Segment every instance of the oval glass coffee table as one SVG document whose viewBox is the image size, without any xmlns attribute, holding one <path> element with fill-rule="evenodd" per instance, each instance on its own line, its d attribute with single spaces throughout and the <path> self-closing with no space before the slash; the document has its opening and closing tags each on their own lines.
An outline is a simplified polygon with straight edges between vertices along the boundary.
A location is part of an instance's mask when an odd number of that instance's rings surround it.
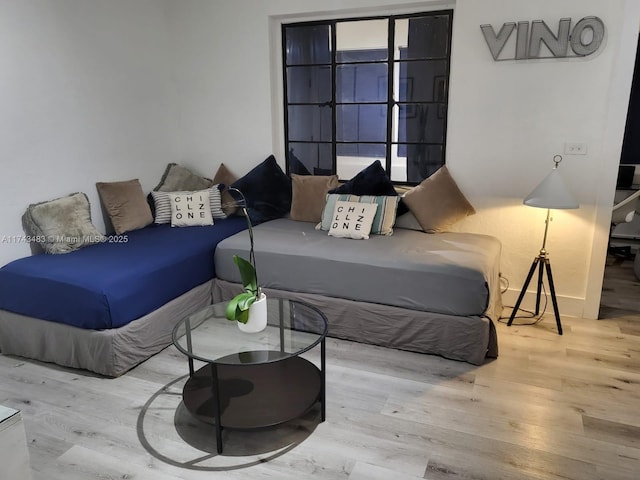
<svg viewBox="0 0 640 480">
<path fill-rule="evenodd" d="M 228 321 L 225 316 L 226 302 L 214 304 L 180 321 L 173 330 L 173 344 L 188 357 L 189 377 L 183 389 L 183 402 L 190 413 L 200 420 L 215 425 L 218 454 L 222 452 L 222 432 L 223 428 L 240 429 L 255 429 L 277 425 L 301 416 L 319 401 L 321 409 L 321 421 L 325 421 L 325 339 L 328 327 L 326 318 L 322 312 L 313 306 L 297 301 L 278 298 L 267 298 L 268 324 L 263 331 L 256 333 L 241 332 L 235 321 Z M 320 368 L 299 355 L 321 344 Z M 194 361 L 206 362 L 199 370 L 194 370 Z"/>
</svg>

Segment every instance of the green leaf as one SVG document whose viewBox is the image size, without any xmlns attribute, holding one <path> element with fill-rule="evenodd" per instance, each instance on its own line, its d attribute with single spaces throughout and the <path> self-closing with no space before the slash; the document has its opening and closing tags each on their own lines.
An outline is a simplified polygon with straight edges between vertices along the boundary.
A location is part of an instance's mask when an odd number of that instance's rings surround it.
<svg viewBox="0 0 640 480">
<path fill-rule="evenodd" d="M 227 319 L 230 320 L 236 320 L 237 317 L 240 311 L 237 307 L 238 307 L 238 298 L 234 297 L 227 305 L 225 313 Z"/>
<path fill-rule="evenodd" d="M 243 286 L 247 292 L 251 292 L 254 296 L 257 295 L 258 289 L 256 271 L 254 266 L 248 261 L 238 255 L 234 255 L 233 258 L 234 261 L 238 267 L 241 277 Z"/>
<path fill-rule="evenodd" d="M 237 321 L 245 324 L 248 322 L 249 318 L 249 310 L 244 310 L 246 311 L 240 311 L 236 320 Z"/>
<path fill-rule="evenodd" d="M 248 310 L 251 306 L 256 300 L 256 296 L 248 292 L 239 300 L 238 304 L 238 308 L 243 311 Z"/>
<path fill-rule="evenodd" d="M 234 297 L 228 304 L 225 313 L 227 320 L 235 320 L 245 324 L 248 320 L 250 306 L 254 303 L 256 299 L 255 295 L 249 292 L 243 292 Z"/>
<path fill-rule="evenodd" d="M 227 306 L 225 313 L 227 319 L 234 320 L 245 323 L 249 320 L 249 310 L 252 304 L 257 300 L 258 290 L 257 276 L 255 266 L 250 262 L 238 255 L 234 255 L 233 260 L 239 270 L 243 286 L 245 291 L 237 295 L 231 300 Z"/>
</svg>

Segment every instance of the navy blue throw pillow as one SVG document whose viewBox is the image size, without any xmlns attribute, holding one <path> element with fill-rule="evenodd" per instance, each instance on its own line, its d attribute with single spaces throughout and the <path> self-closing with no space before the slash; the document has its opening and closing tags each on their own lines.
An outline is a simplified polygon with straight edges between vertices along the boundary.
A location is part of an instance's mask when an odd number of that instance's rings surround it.
<svg viewBox="0 0 640 480">
<path fill-rule="evenodd" d="M 240 190 L 247 200 L 247 210 L 251 220 L 254 225 L 282 217 L 289 213 L 291 205 L 292 191 L 291 180 L 281 169 L 274 156 L 270 155 L 267 159 L 232 184 L 231 187 Z"/>
<path fill-rule="evenodd" d="M 289 151 L 289 169 L 291 174 L 304 175 L 311 175 L 310 171 L 306 167 L 299 158 L 294 155 L 292 148 Z"/>
<path fill-rule="evenodd" d="M 362 195 L 385 196 L 397 196 L 397 193 L 385 170 L 382 166 L 380 161 L 377 160 L 362 170 L 351 179 L 341 186 L 329 191 L 329 193 L 348 194 L 362 196 Z"/>
<path fill-rule="evenodd" d="M 354 195 L 397 196 L 397 193 L 383 167 L 380 161 L 377 160 L 361 171 L 349 181 L 342 185 L 330 191 L 329 193 L 350 194 Z M 397 217 L 409 211 L 409 210 L 401 199 L 398 204 L 397 209 Z"/>
<path fill-rule="evenodd" d="M 404 202 L 402 198 L 401 198 L 398 203 L 396 213 L 396 218 L 410 211 L 409 210 L 409 209 Z"/>
</svg>

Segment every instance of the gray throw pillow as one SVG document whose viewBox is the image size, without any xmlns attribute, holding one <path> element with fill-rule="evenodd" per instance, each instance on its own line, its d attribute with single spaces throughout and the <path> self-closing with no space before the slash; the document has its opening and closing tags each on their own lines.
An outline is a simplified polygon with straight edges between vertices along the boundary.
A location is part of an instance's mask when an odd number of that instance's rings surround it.
<svg viewBox="0 0 640 480">
<path fill-rule="evenodd" d="M 88 245 L 102 242 L 106 239 L 95 227 L 91 222 L 90 205 L 85 193 L 75 193 L 68 196 L 44 202 L 29 205 L 22 219 L 25 232 L 32 240 L 38 244 L 45 253 L 54 254 L 62 254 L 77 250 Z"/>
<path fill-rule="evenodd" d="M 174 163 L 169 163 L 159 183 L 154 189 L 154 191 L 174 192 L 177 191 L 192 191 L 203 190 L 213 185 L 213 180 L 195 174 L 185 167 Z"/>
<path fill-rule="evenodd" d="M 414 214 L 410 210 L 404 214 L 397 217 L 393 228 L 398 228 L 414 230 L 419 231 L 424 231 L 422 227 L 417 220 Z"/>
</svg>

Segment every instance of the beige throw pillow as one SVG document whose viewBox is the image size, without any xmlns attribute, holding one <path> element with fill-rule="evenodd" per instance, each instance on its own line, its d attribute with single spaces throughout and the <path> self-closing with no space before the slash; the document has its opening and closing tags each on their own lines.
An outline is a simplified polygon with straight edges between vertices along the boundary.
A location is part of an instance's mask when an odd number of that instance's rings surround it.
<svg viewBox="0 0 640 480">
<path fill-rule="evenodd" d="M 396 216 L 396 212 L 399 196 L 379 196 L 365 195 L 361 196 L 346 194 L 326 194 L 326 203 L 321 218 L 321 222 L 316 225 L 316 230 L 329 230 L 333 221 L 333 215 L 337 201 L 341 201 L 365 203 L 374 203 L 378 205 L 371 229 L 371 234 L 388 235 L 393 235 L 393 228 Z"/>
<path fill-rule="evenodd" d="M 290 213 L 290 218 L 297 221 L 310 222 L 316 223 L 321 221 L 327 193 L 331 189 L 336 188 L 339 184 L 337 175 L 326 176 L 304 175 L 291 174 L 292 184 L 292 201 Z"/>
<path fill-rule="evenodd" d="M 151 195 L 154 201 L 155 213 L 154 222 L 157 224 L 165 224 L 171 222 L 172 214 L 170 195 L 173 193 L 191 193 L 196 194 L 202 191 L 189 192 L 166 192 L 152 191 Z M 221 205 L 221 195 L 217 185 L 215 185 L 210 188 L 203 191 L 208 192 L 210 208 L 210 211 L 213 219 L 224 219 L 228 216 L 223 212 Z"/>
<path fill-rule="evenodd" d="M 116 182 L 99 182 L 95 184 L 104 207 L 117 235 L 145 227 L 153 222 L 153 216 L 150 208 L 138 179 Z"/>
<path fill-rule="evenodd" d="M 171 207 L 171 227 L 198 226 L 206 226 L 214 224 L 211 211 L 208 190 L 201 190 L 203 191 L 172 193 L 168 193 Z"/>
<path fill-rule="evenodd" d="M 378 207 L 378 203 L 365 203 L 345 201 L 336 201 L 331 224 L 328 235 L 341 238 L 362 239 L 368 239 L 374 219 Z"/>
<path fill-rule="evenodd" d="M 424 231 L 428 233 L 436 233 L 448 230 L 456 222 L 469 215 L 475 214 L 475 210 L 462 193 L 448 171 L 447 167 L 443 166 L 437 172 L 409 191 L 403 197 L 403 201 L 414 215 Z"/>
</svg>

